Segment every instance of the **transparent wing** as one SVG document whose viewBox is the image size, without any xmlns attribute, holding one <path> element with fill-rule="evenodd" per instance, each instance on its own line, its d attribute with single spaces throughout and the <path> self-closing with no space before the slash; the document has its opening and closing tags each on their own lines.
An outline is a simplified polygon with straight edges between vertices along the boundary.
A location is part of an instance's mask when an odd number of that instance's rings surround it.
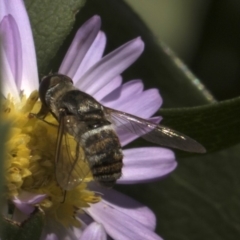
<svg viewBox="0 0 240 240">
<path fill-rule="evenodd" d="M 91 174 L 89 166 L 85 158 L 84 150 L 81 146 L 79 142 L 75 140 L 75 137 L 67 133 L 67 123 L 71 120 L 72 122 L 74 116 L 62 116 L 60 119 L 59 124 L 56 150 L 55 157 L 55 172 L 57 181 L 61 188 L 65 190 L 69 190 L 73 189 L 79 185 L 89 174 Z"/>
<path fill-rule="evenodd" d="M 146 139 L 147 141 L 155 143 L 164 146 L 178 149 L 191 152 L 203 153 L 207 150 L 200 144 L 194 140 L 189 137 L 169 128 L 159 125 L 153 123 L 149 121 L 133 115 L 123 112 L 108 108 L 105 108 L 108 117 L 115 127 L 116 131 L 119 132 L 129 131 L 139 137 Z"/>
</svg>

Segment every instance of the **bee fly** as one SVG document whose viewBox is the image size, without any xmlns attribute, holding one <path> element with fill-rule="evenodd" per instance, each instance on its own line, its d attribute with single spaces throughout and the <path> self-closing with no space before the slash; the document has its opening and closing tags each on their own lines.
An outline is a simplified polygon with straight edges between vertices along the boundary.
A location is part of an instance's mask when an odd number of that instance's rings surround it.
<svg viewBox="0 0 240 240">
<path fill-rule="evenodd" d="M 159 144 L 164 146 L 176 148 L 187 151 L 203 153 L 205 151 L 204 147 L 192 139 L 171 129 L 153 123 L 149 121 L 127 113 L 105 107 L 89 95 L 74 87 L 71 79 L 65 75 L 57 74 L 52 74 L 43 78 L 40 84 L 39 90 L 39 94 L 42 105 L 40 110 L 36 117 L 44 119 L 49 112 L 54 116 L 59 123 L 56 150 L 55 154 L 56 176 L 57 181 L 64 190 L 70 190 L 80 184 L 84 177 L 81 174 L 83 166 L 81 163 L 86 162 L 92 173 L 95 180 L 99 182 L 102 186 L 112 187 L 121 174 L 123 155 L 119 139 L 117 135 L 118 131 L 130 131 L 133 136 L 137 137 L 141 137 L 151 142 Z M 71 141 L 75 143 L 74 153 L 70 150 L 69 145 Z"/>
</svg>

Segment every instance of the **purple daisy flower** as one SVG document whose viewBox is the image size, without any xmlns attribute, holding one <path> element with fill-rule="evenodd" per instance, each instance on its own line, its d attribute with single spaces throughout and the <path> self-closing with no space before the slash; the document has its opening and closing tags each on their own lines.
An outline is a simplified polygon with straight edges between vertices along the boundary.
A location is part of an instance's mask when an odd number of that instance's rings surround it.
<svg viewBox="0 0 240 240">
<path fill-rule="evenodd" d="M 114 239 L 161 239 L 154 231 L 156 223 L 155 215 L 149 208 L 130 198 L 112 189 L 106 189 L 87 182 L 79 186 L 77 190 L 69 191 L 63 204 L 58 198 L 62 192 L 50 176 L 54 175 L 53 156 L 55 150 L 51 146 L 56 136 L 48 129 L 49 135 L 41 129 L 47 127 L 39 120 L 29 121 L 26 116 L 31 111 L 40 106 L 37 100 L 37 93 L 32 91 L 38 89 L 38 80 L 35 50 L 29 20 L 22 0 L 1 0 L 0 25 L 0 32 L 2 40 L 1 50 L 1 67 L 3 94 L 6 98 L 4 105 L 6 111 L 5 118 L 13 122 L 14 127 L 9 140 L 6 144 L 7 149 L 15 154 L 9 154 L 5 168 L 8 193 L 8 198 L 12 200 L 16 207 L 13 218 L 19 221 L 27 218 L 37 204 L 46 212 L 46 224 L 43 230 L 41 239 L 107 239 L 107 235 Z M 76 87 L 89 94 L 105 106 L 159 122 L 161 117 L 150 118 L 161 106 L 162 100 L 157 89 L 144 90 L 142 81 L 138 79 L 122 84 L 122 78 L 120 74 L 138 58 L 144 49 L 144 44 L 140 38 L 134 39 L 107 55 L 103 57 L 106 41 L 106 35 L 100 30 L 101 22 L 99 16 L 94 16 L 79 29 L 59 69 L 59 73 L 65 74 L 72 78 Z M 122 176 L 116 183 L 123 184 L 128 184 L 152 181 L 165 176 L 175 169 L 177 164 L 173 152 L 167 149 L 158 147 L 146 147 L 144 148 L 124 149 Z M 119 139 L 123 147 L 136 138 L 131 133 L 119 132 Z M 38 141 L 44 137 L 49 141 Z"/>
</svg>

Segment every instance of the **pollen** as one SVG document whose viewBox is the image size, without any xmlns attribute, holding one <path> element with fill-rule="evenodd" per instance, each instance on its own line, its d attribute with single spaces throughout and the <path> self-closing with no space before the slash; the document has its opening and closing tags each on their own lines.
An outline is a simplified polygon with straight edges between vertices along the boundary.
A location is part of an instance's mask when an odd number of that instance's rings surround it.
<svg viewBox="0 0 240 240">
<path fill-rule="evenodd" d="M 44 121 L 28 114 L 30 113 L 36 113 L 40 110 L 41 104 L 38 100 L 38 91 L 33 91 L 29 98 L 23 96 L 20 103 L 15 103 L 14 99 L 9 96 L 2 104 L 2 119 L 11 122 L 11 127 L 8 139 L 5 144 L 7 149 L 4 163 L 5 183 L 5 196 L 7 200 L 17 196 L 23 191 L 39 194 L 46 194 L 46 198 L 42 202 L 37 205 L 44 210 L 47 217 L 50 217 L 59 222 L 65 227 L 73 226 L 77 227 L 81 226 L 76 215 L 84 211 L 82 209 L 90 206 L 90 204 L 100 201 L 100 197 L 93 192 L 87 189 L 87 183 L 93 179 L 89 170 L 86 166 L 86 162 L 78 163 L 79 166 L 85 166 L 81 168 L 82 180 L 76 187 L 71 190 L 67 191 L 61 188 L 56 180 L 56 170 L 54 161 L 55 159 L 56 143 L 58 131 L 57 122 L 54 117 L 50 114 L 46 117 Z M 74 151 L 75 146 L 71 147 L 72 143 L 70 141 L 70 151 Z M 84 151 L 81 149 L 80 153 Z M 66 155 L 68 153 L 62 153 Z"/>
</svg>

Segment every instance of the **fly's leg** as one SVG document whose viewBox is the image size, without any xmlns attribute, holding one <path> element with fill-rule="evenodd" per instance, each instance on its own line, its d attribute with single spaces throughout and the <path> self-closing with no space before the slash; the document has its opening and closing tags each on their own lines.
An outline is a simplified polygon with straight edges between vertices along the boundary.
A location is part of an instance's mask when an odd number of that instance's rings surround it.
<svg viewBox="0 0 240 240">
<path fill-rule="evenodd" d="M 34 118 L 36 118 L 52 126 L 57 127 L 58 127 L 58 125 L 51 123 L 45 120 L 45 118 L 49 112 L 49 110 L 46 106 L 42 104 L 40 111 L 36 114 L 34 113 L 29 113 L 28 117 L 29 119 Z"/>
</svg>

